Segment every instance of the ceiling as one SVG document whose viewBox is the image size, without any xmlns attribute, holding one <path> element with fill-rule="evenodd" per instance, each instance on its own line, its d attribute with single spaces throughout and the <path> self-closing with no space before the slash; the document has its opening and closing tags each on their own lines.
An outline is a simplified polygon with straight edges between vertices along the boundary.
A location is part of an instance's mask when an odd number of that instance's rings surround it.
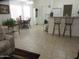
<svg viewBox="0 0 79 59">
<path fill-rule="evenodd" d="M 26 4 L 33 4 L 33 1 L 31 0 L 9 0 L 11 4 L 14 3 L 14 5 L 17 1 L 17 3 Z"/>
<path fill-rule="evenodd" d="M 31 0 L 12 0 L 15 1 L 33 1 Z"/>
<path fill-rule="evenodd" d="M 0 0 L 1 1 L 33 1 L 31 0 Z"/>
</svg>

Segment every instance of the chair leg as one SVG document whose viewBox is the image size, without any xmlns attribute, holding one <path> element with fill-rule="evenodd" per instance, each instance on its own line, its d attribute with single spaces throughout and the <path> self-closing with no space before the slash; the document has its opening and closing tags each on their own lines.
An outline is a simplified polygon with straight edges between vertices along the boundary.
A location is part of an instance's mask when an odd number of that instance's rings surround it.
<svg viewBox="0 0 79 59">
<path fill-rule="evenodd" d="M 63 35 L 64 37 L 66 29 L 66 24 L 64 30 Z"/>
<path fill-rule="evenodd" d="M 60 23 L 58 26 L 59 35 L 60 37 Z"/>
<path fill-rule="evenodd" d="M 70 26 L 70 39 L 72 35 L 72 33 L 71 24 Z"/>
<path fill-rule="evenodd" d="M 55 29 L 55 25 L 57 24 L 54 24 L 53 30 L 53 34 L 54 36 Z"/>
</svg>

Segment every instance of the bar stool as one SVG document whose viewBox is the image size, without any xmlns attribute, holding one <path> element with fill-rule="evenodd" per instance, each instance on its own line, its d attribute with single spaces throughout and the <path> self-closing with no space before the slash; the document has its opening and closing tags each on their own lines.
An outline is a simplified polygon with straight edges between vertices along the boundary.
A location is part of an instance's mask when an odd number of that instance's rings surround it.
<svg viewBox="0 0 79 59">
<path fill-rule="evenodd" d="M 60 37 L 60 30 L 61 18 L 59 17 L 54 17 L 54 23 L 53 32 L 53 36 L 55 31 L 55 27 L 57 24 L 58 28 L 59 35 Z"/>
<path fill-rule="evenodd" d="M 71 17 L 65 17 L 65 25 L 63 35 L 64 36 L 67 29 L 67 26 L 71 27 L 70 28 L 70 38 L 72 35 L 72 29 L 73 19 L 75 18 Z"/>
</svg>

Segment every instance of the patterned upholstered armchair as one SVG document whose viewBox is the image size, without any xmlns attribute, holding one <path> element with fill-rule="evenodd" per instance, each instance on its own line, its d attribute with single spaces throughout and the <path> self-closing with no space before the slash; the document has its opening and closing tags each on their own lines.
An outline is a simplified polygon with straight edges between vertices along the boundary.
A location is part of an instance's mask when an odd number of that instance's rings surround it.
<svg viewBox="0 0 79 59">
<path fill-rule="evenodd" d="M 14 41 L 14 37 L 15 36 L 11 35 L 5 33 L 6 29 L 3 29 L 0 25 L 0 56 L 3 55 L 1 56 L 6 55 L 7 55 L 11 54 L 14 50 L 15 48 Z"/>
</svg>

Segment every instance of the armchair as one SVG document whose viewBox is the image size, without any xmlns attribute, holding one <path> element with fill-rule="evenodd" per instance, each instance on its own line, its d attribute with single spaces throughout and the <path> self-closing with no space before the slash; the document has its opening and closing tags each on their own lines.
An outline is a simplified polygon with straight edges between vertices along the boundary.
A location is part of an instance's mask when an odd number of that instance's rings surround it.
<svg viewBox="0 0 79 59">
<path fill-rule="evenodd" d="M 2 33 L 6 31 L 5 28 L 3 32 L 3 29 L 1 32 L 0 30 L 0 56 L 3 55 L 1 56 L 6 55 L 10 55 L 15 49 L 14 40 L 14 36 L 13 35 L 9 35 L 4 33 Z M 0 29 L 1 30 L 1 26 Z"/>
</svg>

